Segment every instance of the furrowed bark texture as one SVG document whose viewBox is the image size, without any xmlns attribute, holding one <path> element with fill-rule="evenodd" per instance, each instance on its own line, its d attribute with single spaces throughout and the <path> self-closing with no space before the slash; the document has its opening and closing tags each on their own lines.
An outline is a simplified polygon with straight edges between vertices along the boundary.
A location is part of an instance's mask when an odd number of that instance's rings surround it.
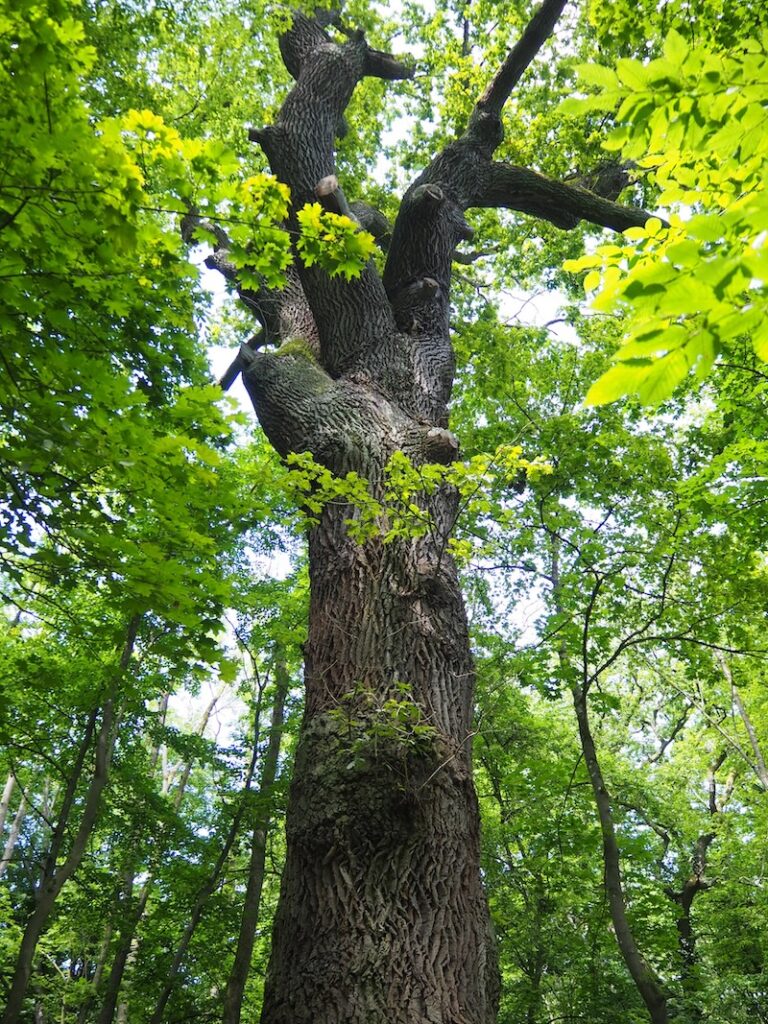
<svg viewBox="0 0 768 1024">
<path fill-rule="evenodd" d="M 455 566 L 444 550 L 456 511 L 456 496 L 447 488 L 429 500 L 435 527 L 426 538 L 383 544 L 379 537 L 360 545 L 350 539 L 345 521 L 355 512 L 332 503 L 309 536 L 311 597 L 305 664 L 306 708 L 287 813 L 287 853 L 263 1008 L 262 1024 L 490 1024 L 495 1020 L 499 987 L 493 938 L 479 871 L 478 809 L 471 773 L 470 742 L 474 679 L 466 619 Z M 645 222 L 647 213 L 625 209 L 590 192 L 491 160 L 502 135 L 500 111 L 511 89 L 552 29 L 565 0 L 548 0 L 480 101 L 463 136 L 437 155 L 407 192 L 393 229 L 383 279 L 371 262 L 355 280 L 345 281 L 297 261 L 296 275 L 268 309 L 280 309 L 288 297 L 293 328 L 277 332 L 286 344 L 266 352 L 262 341 L 242 346 L 239 365 L 262 427 L 279 454 L 307 451 L 336 474 L 360 473 L 380 498 L 385 465 L 394 452 L 403 451 L 415 462 L 452 462 L 458 445 L 446 428 L 455 367 L 449 329 L 450 273 L 456 245 L 472 235 L 463 214 L 471 206 L 505 205 L 572 228 L 581 217 L 615 228 Z M 292 189 L 291 229 L 297 229 L 296 210 L 318 200 L 332 212 L 349 212 L 384 236 L 387 231 L 363 204 L 347 204 L 335 178 L 334 139 L 355 86 L 365 74 L 393 80 L 411 75 L 389 55 L 371 50 L 359 32 L 335 43 L 318 23 L 298 13 L 281 41 L 281 53 L 296 82 L 273 125 L 249 133 L 267 155 L 273 172 Z M 422 733 L 392 728 L 392 708 L 408 704 Z M 228 275 L 225 240 L 213 260 Z M 258 315 L 265 333 L 270 330 L 263 300 Z"/>
</svg>

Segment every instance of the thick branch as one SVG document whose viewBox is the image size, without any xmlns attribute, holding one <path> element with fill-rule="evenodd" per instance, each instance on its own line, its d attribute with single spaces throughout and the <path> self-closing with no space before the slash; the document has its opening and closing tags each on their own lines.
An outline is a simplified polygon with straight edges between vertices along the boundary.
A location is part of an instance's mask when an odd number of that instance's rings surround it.
<svg viewBox="0 0 768 1024">
<path fill-rule="evenodd" d="M 239 354 L 243 365 L 243 381 L 256 410 L 260 423 L 271 443 L 283 458 L 291 452 L 311 451 L 315 456 L 319 457 L 317 434 L 322 423 L 322 410 L 334 389 L 334 381 L 304 352 L 299 351 L 280 354 L 255 352 L 243 345 Z"/>
<path fill-rule="evenodd" d="M 255 353 L 243 346 L 241 353 L 246 366 L 243 379 L 265 433 L 279 454 L 285 456 L 291 452 L 308 452 L 338 476 L 354 469 L 375 482 L 388 458 L 398 449 L 418 461 L 450 462 L 455 458 L 458 443 L 450 432 L 412 417 L 371 387 L 368 380 L 357 381 L 354 376 L 334 380 L 299 346 L 284 345 L 278 353 Z"/>
<path fill-rule="evenodd" d="M 391 236 L 392 226 L 385 215 L 373 206 L 363 201 L 356 201 L 349 204 L 352 214 L 362 228 L 372 234 L 378 246 L 385 251 L 388 247 Z"/>
<path fill-rule="evenodd" d="M 269 288 L 263 284 L 258 288 L 244 288 L 241 283 L 241 271 L 230 258 L 231 243 L 226 231 L 220 226 L 201 219 L 193 208 L 182 219 L 180 227 L 182 238 L 188 242 L 193 241 L 197 227 L 214 235 L 216 242 L 214 250 L 205 260 L 205 265 L 210 269 L 218 271 L 229 284 L 233 286 L 242 302 L 261 324 L 263 331 L 249 339 L 248 346 L 253 349 L 291 338 L 300 338 L 316 351 L 319 347 L 316 327 L 295 268 L 289 266 L 285 275 L 286 280 L 283 288 Z M 241 360 L 238 354 L 220 382 L 223 389 L 227 390 L 242 369 Z"/>
<path fill-rule="evenodd" d="M 292 15 L 292 23 L 290 29 L 279 37 L 280 52 L 286 68 L 294 79 L 298 79 L 302 67 L 306 58 L 320 46 L 332 43 L 330 38 L 316 19 L 308 17 L 299 11 L 294 11 Z"/>
<path fill-rule="evenodd" d="M 516 210 L 548 221 L 563 229 L 573 229 L 581 220 L 617 231 L 643 225 L 653 215 L 644 210 L 620 205 L 580 186 L 567 184 L 550 179 L 532 170 L 505 163 L 495 162 L 490 164 L 484 186 L 469 205 L 480 207 L 500 207 Z"/>
<path fill-rule="evenodd" d="M 545 0 L 479 100 L 464 135 L 437 155 L 407 192 L 396 222 L 384 277 L 388 292 L 393 295 L 409 282 L 426 276 L 438 280 L 446 302 L 452 261 L 465 210 L 474 207 L 500 207 L 518 210 L 548 221 L 564 229 L 572 229 L 582 220 L 619 231 L 644 224 L 651 215 L 644 211 L 621 206 L 577 184 L 568 185 L 551 180 L 531 170 L 492 161 L 491 157 L 503 138 L 501 115 L 504 102 L 551 32 L 567 0 Z M 426 217 L 424 205 L 414 201 L 426 189 L 443 195 L 443 203 L 434 205 Z M 611 178 L 609 194 L 615 194 L 615 180 Z M 596 187 L 602 192 L 602 179 L 597 176 Z"/>
<path fill-rule="evenodd" d="M 252 315 L 259 321 L 265 333 L 265 342 L 273 342 L 279 335 L 279 322 L 278 295 L 263 288 L 257 290 L 243 288 L 240 284 L 238 269 L 229 257 L 228 248 L 220 247 L 205 259 L 206 268 L 218 271 L 237 292 L 239 298 Z"/>
<path fill-rule="evenodd" d="M 274 126 L 262 130 L 255 135 L 267 155 L 273 172 L 292 189 L 292 228 L 296 228 L 295 212 L 307 203 L 316 202 L 318 184 L 335 175 L 334 141 L 337 127 L 357 83 L 366 75 L 388 78 L 409 78 L 413 72 L 388 55 L 370 49 L 361 33 L 353 33 L 345 44 L 333 44 L 319 27 L 312 28 L 305 17 L 298 14 L 280 44 L 290 70 L 299 70 L 296 85 L 285 101 Z M 361 353 L 372 350 L 395 330 L 382 285 L 373 264 L 369 264 L 353 282 L 331 277 L 319 267 L 298 267 L 302 285 L 319 330 L 321 363 L 335 378 L 356 364 Z"/>
<path fill-rule="evenodd" d="M 244 360 L 239 350 L 237 355 L 228 368 L 219 380 L 219 385 L 223 391 L 227 392 L 245 367 Z M 265 333 L 262 331 L 248 339 L 244 344 L 245 347 L 254 352 L 259 350 L 265 343 Z"/>
</svg>

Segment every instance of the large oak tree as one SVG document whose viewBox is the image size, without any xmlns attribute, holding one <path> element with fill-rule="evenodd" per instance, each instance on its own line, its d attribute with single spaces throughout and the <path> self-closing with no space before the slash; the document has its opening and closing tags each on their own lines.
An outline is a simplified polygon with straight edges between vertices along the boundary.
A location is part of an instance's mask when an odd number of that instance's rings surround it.
<svg viewBox="0 0 768 1024">
<path fill-rule="evenodd" d="M 425 537 L 359 541 L 349 536 L 348 521 L 355 511 L 345 502 L 328 503 L 309 535 L 311 601 L 306 660 L 306 710 L 294 771 L 287 823 L 287 852 L 262 1019 L 267 1024 L 481 1023 L 495 1020 L 499 989 L 494 943 L 479 870 L 478 810 L 470 766 L 474 675 L 463 600 L 447 541 L 456 516 L 456 495 L 448 486 L 423 501 L 434 527 Z M 371 260 L 352 281 L 297 259 L 283 290 L 239 289 L 262 323 L 262 333 L 240 352 L 239 365 L 260 423 L 280 456 L 304 451 L 337 476 L 357 472 L 382 499 L 387 462 L 400 451 L 416 464 L 452 462 L 459 446 L 447 427 L 455 366 L 450 327 L 451 272 L 458 245 L 472 236 L 464 212 L 475 207 L 519 210 L 568 230 L 583 220 L 619 231 L 645 222 L 649 215 L 577 185 L 551 180 L 529 169 L 493 160 L 503 137 L 502 110 L 513 89 L 553 30 L 566 0 L 546 0 L 477 101 L 463 133 L 435 155 L 403 196 L 388 242 L 383 274 Z M 388 235 L 378 212 L 362 203 L 349 206 L 336 176 L 335 140 L 354 89 L 365 75 L 394 80 L 412 75 L 407 65 L 369 46 L 361 32 L 328 33 L 329 19 L 296 13 L 280 44 L 285 65 L 296 80 L 273 125 L 251 131 L 277 177 L 291 189 L 290 231 L 299 232 L 298 212 L 317 201 L 330 213 L 351 215 L 379 236 Z M 408 702 L 427 729 L 419 742 L 380 728 L 383 714 Z M 238 284 L 222 232 L 211 263 Z"/>
</svg>

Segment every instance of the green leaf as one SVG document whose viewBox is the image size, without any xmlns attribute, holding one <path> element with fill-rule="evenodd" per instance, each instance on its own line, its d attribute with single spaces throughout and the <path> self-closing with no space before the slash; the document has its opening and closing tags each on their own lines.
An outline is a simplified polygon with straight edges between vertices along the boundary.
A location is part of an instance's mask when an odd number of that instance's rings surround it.
<svg viewBox="0 0 768 1024">
<path fill-rule="evenodd" d="M 682 67 L 689 53 L 689 48 L 684 38 L 674 28 L 669 30 L 665 39 L 663 49 L 665 57 L 674 65 L 678 68 Z"/>
<path fill-rule="evenodd" d="M 652 365 L 649 359 L 622 362 L 614 365 L 599 378 L 590 388 L 585 399 L 585 404 L 591 406 L 598 406 L 610 403 L 638 392 L 642 382 L 647 376 Z"/>
</svg>

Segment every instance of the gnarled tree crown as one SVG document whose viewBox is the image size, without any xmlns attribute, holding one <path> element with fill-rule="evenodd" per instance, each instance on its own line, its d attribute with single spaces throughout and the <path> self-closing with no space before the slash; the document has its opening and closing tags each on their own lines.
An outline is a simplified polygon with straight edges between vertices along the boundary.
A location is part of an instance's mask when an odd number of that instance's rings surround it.
<svg viewBox="0 0 768 1024">
<path fill-rule="evenodd" d="M 577 185 L 555 181 L 529 169 L 492 159 L 503 138 L 502 109 L 513 89 L 554 28 L 567 0 L 545 0 L 475 105 L 464 133 L 436 155 L 405 193 L 391 233 L 383 276 L 372 261 L 350 282 L 297 260 L 282 291 L 239 291 L 264 328 L 232 369 L 245 369 L 244 378 L 262 424 L 279 453 L 307 449 L 337 472 L 348 466 L 349 438 L 368 437 L 373 421 L 389 420 L 393 445 L 402 446 L 404 426 L 411 455 L 427 458 L 426 432 L 434 426 L 445 428 L 455 367 L 449 328 L 451 271 L 459 243 L 473 236 L 464 214 L 470 208 L 495 207 L 525 212 L 567 230 L 583 220 L 619 231 L 645 223 L 650 215 L 643 210 L 623 206 Z M 339 20 L 335 15 L 313 19 L 296 12 L 279 45 L 285 64 L 296 81 L 273 125 L 250 131 L 250 138 L 262 147 L 276 176 L 290 187 L 292 200 L 289 229 L 297 230 L 296 214 L 305 204 L 319 201 L 329 211 L 347 214 L 381 237 L 389 234 L 382 216 L 364 203 L 348 204 L 336 177 L 335 141 L 355 86 L 365 76 L 393 79 L 412 77 L 413 70 L 390 55 L 370 48 L 361 32 L 344 30 L 344 41 L 334 41 L 323 26 Z M 316 364 L 302 366 L 259 350 L 266 341 L 303 338 L 316 354 Z M 227 259 L 225 238 L 209 262 L 237 286 L 237 271 Z M 340 403 L 344 416 L 329 416 Z"/>
</svg>

